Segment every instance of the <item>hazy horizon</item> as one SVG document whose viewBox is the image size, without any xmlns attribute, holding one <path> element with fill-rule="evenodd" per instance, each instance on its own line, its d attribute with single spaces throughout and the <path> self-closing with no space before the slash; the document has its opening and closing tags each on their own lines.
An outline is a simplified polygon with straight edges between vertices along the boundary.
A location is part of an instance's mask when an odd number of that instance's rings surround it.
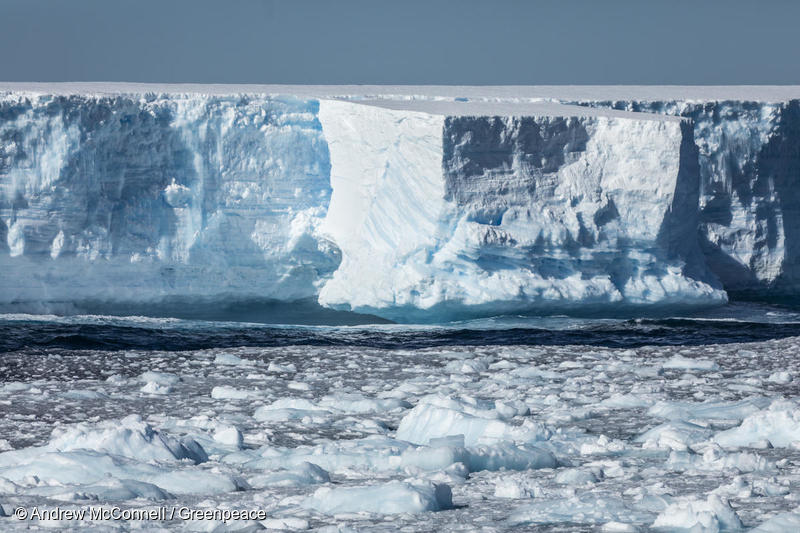
<svg viewBox="0 0 800 533">
<path fill-rule="evenodd" d="M 97 0 L 0 0 L 0 44 L 7 52 L 0 60 L 0 80 L 12 82 L 100 81 L 176 83 L 446 85 L 779 85 L 800 83 L 800 64 L 795 25 L 800 15 L 800 3 L 783 0 L 757 2 L 711 0 L 701 3 L 680 0 L 647 2 L 627 0 L 504 1 L 492 2 L 442 0 L 426 2 L 380 3 L 356 0 L 335 3 L 307 0 L 232 0 L 226 3 L 208 0 L 148 0 L 109 2 Z"/>
</svg>

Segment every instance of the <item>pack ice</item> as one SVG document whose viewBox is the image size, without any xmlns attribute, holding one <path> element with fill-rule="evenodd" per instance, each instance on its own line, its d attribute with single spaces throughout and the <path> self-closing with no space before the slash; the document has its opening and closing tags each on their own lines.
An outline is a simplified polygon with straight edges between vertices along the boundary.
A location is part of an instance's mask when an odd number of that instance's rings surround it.
<svg viewBox="0 0 800 533">
<path fill-rule="evenodd" d="M 8 423 L 0 424 L 0 531 L 112 531 L 157 530 L 233 532 L 270 530 L 357 531 L 514 531 L 709 533 L 740 531 L 795 533 L 800 525 L 800 403 L 797 399 L 800 341 L 797 336 L 760 342 L 665 345 L 624 348 L 583 345 L 440 346 L 418 349 L 319 345 L 213 348 L 187 351 L 22 349 L 3 354 L 2 369 L 12 377 L 0 383 L 0 409 Z M 14 510 L 97 507 L 142 510 L 164 505 L 203 510 L 265 510 L 267 520 L 167 520 L 151 524 L 140 520 L 106 521 L 90 517 L 80 521 L 13 518 Z M 181 334 L 173 321 L 146 318 L 59 317 L 39 319 L 41 323 L 124 324 L 159 323 L 171 334 Z M 354 339 L 384 328 L 360 328 Z M 415 335 L 430 328 L 401 327 Z M 241 329 L 272 329 L 250 324 Z"/>
<path fill-rule="evenodd" d="M 619 312 L 717 305 L 726 301 L 728 289 L 770 296 L 798 293 L 800 245 L 797 177 L 800 173 L 800 88 L 359 87 L 6 84 L 0 97 L 0 306 L 3 310 L 46 311 L 108 303 L 157 305 L 175 299 L 206 307 L 248 299 L 284 301 L 313 300 L 326 307 L 370 313 L 400 321 L 437 320 L 511 312 Z"/>
</svg>

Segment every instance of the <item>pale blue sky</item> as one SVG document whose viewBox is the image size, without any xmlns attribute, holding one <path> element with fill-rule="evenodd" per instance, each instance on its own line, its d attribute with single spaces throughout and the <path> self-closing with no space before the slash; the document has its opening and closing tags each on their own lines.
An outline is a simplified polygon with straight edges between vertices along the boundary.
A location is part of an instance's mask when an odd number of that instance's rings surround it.
<svg viewBox="0 0 800 533">
<path fill-rule="evenodd" d="M 256 83 L 507 84 L 800 84 L 800 3 L 796 0 L 482 0 L 409 0 L 393 2 L 371 0 L 0 0 L 0 81 L 112 81 Z"/>
</svg>

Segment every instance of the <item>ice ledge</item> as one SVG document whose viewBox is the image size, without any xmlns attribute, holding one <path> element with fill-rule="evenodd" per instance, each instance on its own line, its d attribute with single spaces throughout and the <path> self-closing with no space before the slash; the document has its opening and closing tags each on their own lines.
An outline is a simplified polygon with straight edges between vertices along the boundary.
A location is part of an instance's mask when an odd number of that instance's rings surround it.
<svg viewBox="0 0 800 533">
<path fill-rule="evenodd" d="M 372 106 L 399 111 L 426 113 L 436 115 L 461 117 L 469 116 L 568 117 L 601 117 L 624 118 L 635 120 L 679 122 L 686 119 L 669 115 L 627 111 L 601 107 L 591 107 L 546 101 L 516 102 L 476 100 L 432 100 L 418 99 L 404 100 L 385 98 L 383 99 L 353 100 L 353 103 Z"/>
</svg>

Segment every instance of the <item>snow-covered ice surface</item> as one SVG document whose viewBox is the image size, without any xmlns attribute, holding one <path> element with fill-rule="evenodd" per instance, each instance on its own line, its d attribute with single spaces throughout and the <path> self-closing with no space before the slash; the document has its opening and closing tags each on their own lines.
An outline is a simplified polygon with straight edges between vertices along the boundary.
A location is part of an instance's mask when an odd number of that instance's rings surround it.
<svg viewBox="0 0 800 533">
<path fill-rule="evenodd" d="M 0 504 L 7 515 L 17 506 L 71 509 L 92 505 L 130 509 L 183 506 L 199 509 L 264 509 L 270 518 L 253 522 L 23 522 L 0 516 L 0 530 L 108 528 L 113 531 L 146 528 L 204 531 L 233 531 L 266 529 L 338 531 L 737 531 L 792 532 L 800 521 L 800 314 L 778 307 L 735 306 L 697 318 L 655 320 L 495 319 L 443 326 L 279 327 L 130 317 L 2 315 L 0 322 L 3 343 L 0 358 Z"/>
</svg>

